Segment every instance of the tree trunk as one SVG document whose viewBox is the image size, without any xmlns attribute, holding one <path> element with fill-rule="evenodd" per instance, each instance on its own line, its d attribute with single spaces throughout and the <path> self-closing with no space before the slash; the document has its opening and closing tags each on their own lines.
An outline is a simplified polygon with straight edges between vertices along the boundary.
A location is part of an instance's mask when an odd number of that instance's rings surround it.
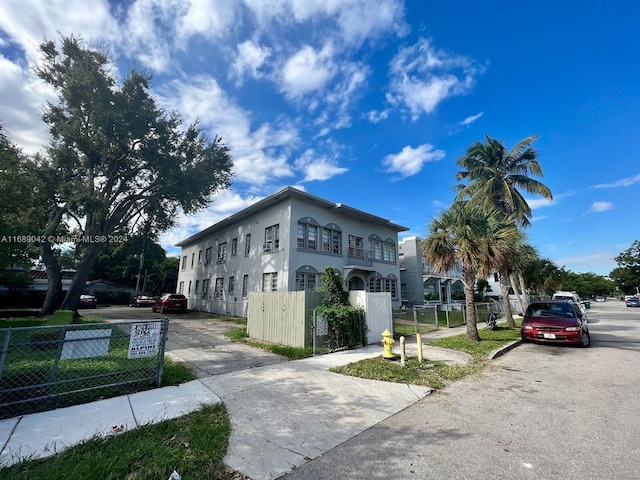
<svg viewBox="0 0 640 480">
<path fill-rule="evenodd" d="M 473 272 L 465 272 L 463 274 L 465 294 L 465 305 L 467 340 L 475 342 L 480 342 L 480 337 L 477 328 L 474 305 L 474 288 L 476 276 Z"/>
<path fill-rule="evenodd" d="M 499 272 L 499 281 L 501 292 L 503 299 L 504 308 L 506 323 L 508 328 L 515 328 L 515 322 L 513 318 L 509 297 L 509 286 L 506 282 L 507 276 L 505 272 Z"/>
<path fill-rule="evenodd" d="M 522 295 L 520 294 L 520 290 L 518 287 L 518 283 L 515 278 L 515 274 L 511 272 L 510 277 L 510 282 L 516 296 L 518 303 L 523 314 L 524 314 L 525 308 L 525 302 Z"/>
<path fill-rule="evenodd" d="M 38 316 L 44 316 L 52 314 L 59 308 L 62 300 L 62 294 L 61 269 L 52 248 L 52 244 L 49 240 L 55 233 L 59 226 L 63 216 L 66 211 L 66 207 L 55 206 L 49 214 L 44 232 L 45 241 L 41 246 L 41 255 L 46 268 L 48 281 L 46 297 Z"/>
<path fill-rule="evenodd" d="M 73 279 L 70 287 L 65 297 L 61 309 L 70 310 L 74 312 L 74 316 L 78 316 L 78 309 L 80 296 L 85 288 L 88 279 L 99 254 L 105 243 L 89 243 L 86 251 L 81 261 L 76 270 L 76 273 Z"/>
<path fill-rule="evenodd" d="M 53 252 L 49 242 L 45 242 L 41 247 L 41 255 L 46 267 L 47 277 L 47 291 L 45 299 L 38 316 L 44 316 L 53 314 L 60 306 L 62 302 L 62 298 L 63 294 L 61 276 L 61 269 Z"/>
<path fill-rule="evenodd" d="M 518 278 L 520 285 L 522 293 L 523 299 L 522 308 L 523 306 L 523 315 L 527 308 L 529 303 L 529 296 L 527 293 L 527 286 L 524 277 L 521 273 L 518 273 Z"/>
</svg>

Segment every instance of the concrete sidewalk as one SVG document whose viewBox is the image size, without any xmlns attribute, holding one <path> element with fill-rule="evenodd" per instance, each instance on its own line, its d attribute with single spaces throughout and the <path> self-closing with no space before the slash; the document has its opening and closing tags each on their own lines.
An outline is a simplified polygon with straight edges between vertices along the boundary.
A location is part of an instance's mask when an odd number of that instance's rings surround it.
<svg viewBox="0 0 640 480">
<path fill-rule="evenodd" d="M 7 466 L 27 458 L 41 458 L 53 455 L 94 436 L 109 436 L 147 424 L 177 417 L 198 409 L 202 404 L 225 403 L 233 428 L 225 461 L 227 465 L 255 480 L 275 479 L 429 395 L 430 388 L 356 378 L 328 372 L 328 368 L 382 355 L 382 345 L 375 344 L 363 348 L 206 377 L 178 386 L 161 388 L 86 404 L 37 413 L 0 421 L 0 466 Z M 425 346 L 424 355 L 427 359 L 461 363 L 468 361 L 461 353 Z M 463 333 L 461 328 L 439 330 L 423 336 L 423 344 L 435 338 Z M 407 355 L 415 356 L 415 336 L 407 342 Z M 399 342 L 395 342 L 394 351 L 399 353 Z"/>
</svg>

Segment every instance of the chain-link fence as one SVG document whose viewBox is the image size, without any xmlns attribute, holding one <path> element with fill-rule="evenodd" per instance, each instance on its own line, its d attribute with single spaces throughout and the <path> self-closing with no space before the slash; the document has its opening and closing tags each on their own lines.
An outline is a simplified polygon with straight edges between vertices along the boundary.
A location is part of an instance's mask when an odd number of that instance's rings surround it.
<svg viewBox="0 0 640 480">
<path fill-rule="evenodd" d="M 423 334 L 442 327 L 450 328 L 466 324 L 466 305 L 463 303 L 453 303 L 449 304 L 437 304 L 393 310 L 394 337 L 409 335 L 413 335 L 417 333 Z M 495 303 L 475 303 L 474 307 L 476 323 L 485 322 L 490 312 L 498 314 L 501 312 L 499 304 Z"/>
<path fill-rule="evenodd" d="M 160 385 L 164 363 L 164 355 L 169 319 L 144 322 L 127 321 L 115 324 L 90 324 L 0 329 L 0 418 L 8 418 L 27 413 L 43 411 L 139 391 Z"/>
</svg>

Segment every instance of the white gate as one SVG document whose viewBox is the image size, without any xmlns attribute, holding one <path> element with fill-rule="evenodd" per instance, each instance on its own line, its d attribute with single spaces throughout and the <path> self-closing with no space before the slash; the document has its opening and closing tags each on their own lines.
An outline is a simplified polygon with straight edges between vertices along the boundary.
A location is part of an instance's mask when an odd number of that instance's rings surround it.
<svg viewBox="0 0 640 480">
<path fill-rule="evenodd" d="M 365 317 L 368 328 L 368 334 L 367 339 L 369 344 L 374 343 L 380 343 L 382 339 L 382 332 L 386 329 L 393 332 L 393 320 L 391 294 L 388 292 L 381 292 L 375 293 L 363 291 L 351 291 L 349 294 L 349 300 L 352 305 L 362 306 L 365 311 Z"/>
</svg>

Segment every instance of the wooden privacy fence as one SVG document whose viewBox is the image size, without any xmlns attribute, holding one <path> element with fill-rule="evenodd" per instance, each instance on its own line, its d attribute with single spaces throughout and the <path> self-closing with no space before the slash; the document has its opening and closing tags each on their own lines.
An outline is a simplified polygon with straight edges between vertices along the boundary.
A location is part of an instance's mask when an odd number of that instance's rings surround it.
<svg viewBox="0 0 640 480">
<path fill-rule="evenodd" d="M 247 333 L 249 337 L 268 342 L 295 347 L 307 347 L 314 345 L 313 315 L 314 309 L 320 305 L 322 298 L 318 292 L 299 291 L 295 292 L 249 292 L 247 323 Z M 359 305 L 364 309 L 368 332 L 367 343 L 377 343 L 381 341 L 381 333 L 386 329 L 393 330 L 391 297 L 389 293 L 374 293 L 362 291 L 352 291 L 349 298 L 352 305 Z"/>
<path fill-rule="evenodd" d="M 247 334 L 253 338 L 273 343 L 295 347 L 311 346 L 313 339 L 312 335 L 313 311 L 321 302 L 321 296 L 318 292 L 299 291 L 295 292 L 249 292 L 247 319 Z"/>
</svg>

